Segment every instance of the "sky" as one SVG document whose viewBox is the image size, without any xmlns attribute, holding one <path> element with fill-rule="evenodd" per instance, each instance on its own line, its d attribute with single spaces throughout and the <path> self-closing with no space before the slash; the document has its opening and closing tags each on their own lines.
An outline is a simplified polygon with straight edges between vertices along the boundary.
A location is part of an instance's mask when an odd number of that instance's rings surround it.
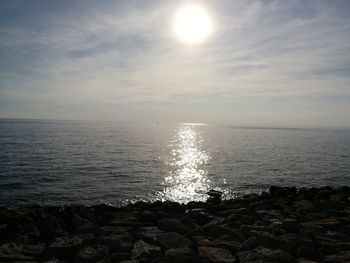
<svg viewBox="0 0 350 263">
<path fill-rule="evenodd" d="M 350 1 L 302 0 L 279 1 L 265 0 L 224 0 L 190 1 L 144 0 L 124 1 L 92 0 L 63 0 L 59 1 L 33 0 L 1 0 L 0 5 L 0 118 L 20 118 L 86 120 L 196 122 L 242 126 L 350 128 Z M 203 42 L 196 44 L 183 43 L 175 33 L 174 24 L 176 12 L 190 3 L 196 3 L 206 10 L 212 22 L 212 33 Z"/>
</svg>

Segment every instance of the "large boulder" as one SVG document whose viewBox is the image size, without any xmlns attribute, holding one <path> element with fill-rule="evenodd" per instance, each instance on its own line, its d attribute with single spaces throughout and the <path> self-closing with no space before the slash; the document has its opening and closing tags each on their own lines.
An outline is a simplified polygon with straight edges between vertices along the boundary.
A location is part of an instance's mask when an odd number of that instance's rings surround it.
<svg viewBox="0 0 350 263">
<path fill-rule="evenodd" d="M 232 263 L 236 262 L 236 258 L 233 256 L 229 250 L 221 248 L 207 247 L 199 247 L 198 250 L 199 252 L 200 262 L 220 263 Z"/>
<path fill-rule="evenodd" d="M 105 262 L 109 262 L 108 253 L 106 247 L 99 246 L 97 247 L 88 246 L 86 247 L 85 247 L 76 255 L 75 260 L 76 263 L 93 263 L 101 261 Z"/>
<path fill-rule="evenodd" d="M 167 249 L 176 248 L 181 248 L 190 247 L 194 244 L 192 242 L 185 237 L 175 232 L 172 232 L 168 233 L 164 233 L 159 235 L 158 238 L 159 244 L 163 247 Z"/>
<path fill-rule="evenodd" d="M 53 243 L 52 242 L 48 248 L 47 253 L 47 254 L 49 258 L 53 257 L 54 258 L 65 260 L 72 260 L 81 248 L 82 246 L 82 240 L 79 238 L 75 236 L 70 236 L 72 237 L 60 237 L 55 239 Z"/>
<path fill-rule="evenodd" d="M 104 245 L 108 247 L 110 252 L 127 252 L 131 250 L 133 246 L 134 240 L 132 236 L 128 233 L 123 233 L 125 234 L 113 234 L 110 236 L 101 236 L 97 238 L 97 244 L 102 245 Z"/>
<path fill-rule="evenodd" d="M 196 262 L 197 256 L 195 252 L 192 249 L 188 248 L 176 248 L 174 249 L 169 249 L 165 251 L 165 256 L 164 258 L 165 262 L 172 263 L 189 263 Z"/>
<path fill-rule="evenodd" d="M 140 258 L 153 259 L 161 256 L 161 249 L 157 246 L 151 245 L 147 243 L 142 240 L 138 240 L 134 245 L 132 250 L 132 254 L 133 258 Z"/>
</svg>

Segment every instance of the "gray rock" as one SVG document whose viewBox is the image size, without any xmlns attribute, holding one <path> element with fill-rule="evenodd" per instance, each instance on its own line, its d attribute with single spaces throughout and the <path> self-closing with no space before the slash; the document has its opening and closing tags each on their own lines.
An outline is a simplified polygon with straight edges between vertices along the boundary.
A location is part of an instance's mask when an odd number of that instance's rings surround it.
<svg viewBox="0 0 350 263">
<path fill-rule="evenodd" d="M 255 237 L 260 246 L 262 246 L 270 248 L 278 248 L 280 244 L 279 241 L 276 236 L 273 235 L 267 232 L 257 231 L 250 231 L 251 236 Z"/>
<path fill-rule="evenodd" d="M 130 251 L 132 249 L 134 241 L 133 237 L 128 233 L 123 233 L 125 234 L 113 234 L 110 236 L 101 236 L 97 238 L 97 244 L 104 245 L 108 247 L 110 252 L 122 252 L 120 251 L 126 252 Z"/>
<path fill-rule="evenodd" d="M 292 263 L 293 261 L 293 257 L 289 254 L 279 249 L 275 250 L 272 250 L 268 248 L 263 247 L 259 247 L 253 250 L 255 251 L 255 252 L 263 256 L 264 260 L 268 262 L 275 262 L 288 263 Z"/>
<path fill-rule="evenodd" d="M 89 246 L 85 247 L 76 255 L 75 260 L 76 263 L 94 263 L 100 261 L 109 262 L 108 253 L 107 249 L 104 247 L 96 247 Z"/>
<path fill-rule="evenodd" d="M 250 251 L 243 251 L 238 253 L 237 256 L 238 258 L 240 263 L 263 263 L 263 256 L 254 251 L 248 250 Z"/>
<path fill-rule="evenodd" d="M 142 258 L 153 259 L 161 256 L 161 249 L 157 246 L 151 245 L 147 243 L 142 240 L 139 240 L 134 244 L 132 252 L 133 258 Z"/>
<path fill-rule="evenodd" d="M 183 236 L 175 232 L 171 232 L 169 233 L 165 233 L 158 235 L 159 244 L 166 249 L 177 248 L 191 247 L 193 244 L 192 242 Z"/>
<path fill-rule="evenodd" d="M 199 252 L 200 262 L 204 262 L 221 263 L 232 263 L 236 262 L 236 258 L 233 256 L 229 250 L 221 248 L 205 247 L 199 247 L 198 250 Z"/>
<path fill-rule="evenodd" d="M 157 221 L 157 226 L 160 227 L 158 228 L 167 232 L 177 232 L 181 234 L 187 233 L 189 230 L 189 228 L 183 225 L 179 220 L 175 219 L 162 219 Z"/>
<path fill-rule="evenodd" d="M 314 206 L 310 201 L 306 200 L 303 200 L 295 202 L 295 205 L 297 209 L 297 211 L 301 212 L 313 210 L 314 208 Z"/>
<path fill-rule="evenodd" d="M 324 256 L 324 261 L 328 263 L 349 263 L 350 261 L 350 252 L 348 251 L 343 251 L 345 252 L 340 252 L 336 254 L 326 256 L 325 258 Z"/>
<path fill-rule="evenodd" d="M 27 244 L 23 246 L 22 253 L 26 255 L 30 255 L 31 256 L 36 257 L 40 255 L 44 252 L 45 246 L 44 242 L 39 244 L 31 245 Z"/>
<path fill-rule="evenodd" d="M 71 237 L 64 237 L 56 238 L 52 244 L 48 247 L 47 254 L 49 258 L 52 257 L 63 260 L 69 260 L 73 258 L 81 248 L 82 246 L 82 240 L 77 237 L 73 236 Z"/>
<path fill-rule="evenodd" d="M 152 244 L 157 244 L 158 242 L 158 237 L 159 235 L 165 233 L 157 227 L 143 227 L 139 228 L 137 233 L 137 237 L 148 242 Z"/>
<path fill-rule="evenodd" d="M 176 248 L 174 249 L 169 249 L 165 251 L 165 262 L 174 263 L 189 263 L 196 262 L 197 255 L 196 254 L 192 249 L 188 248 Z"/>
<path fill-rule="evenodd" d="M 230 240 L 230 241 L 221 240 L 217 239 L 214 239 L 206 237 L 199 236 L 195 236 L 191 238 L 195 243 L 197 247 L 201 246 L 206 247 L 210 247 L 223 248 L 228 250 L 232 252 L 232 253 L 236 253 L 239 250 L 240 244 L 239 242 Z"/>
<path fill-rule="evenodd" d="M 318 258 L 318 253 L 316 248 L 311 244 L 305 244 L 301 245 L 297 248 L 296 255 L 301 258 L 316 259 Z"/>
<path fill-rule="evenodd" d="M 29 261 L 33 260 L 33 257 L 25 255 L 22 254 L 22 246 L 17 246 L 16 244 L 12 243 L 7 243 L 0 246 L 0 262 L 19 261 Z"/>
<path fill-rule="evenodd" d="M 288 233 L 299 233 L 300 231 L 300 226 L 298 222 L 294 219 L 287 219 L 283 220 L 281 225 L 284 230 Z"/>
</svg>

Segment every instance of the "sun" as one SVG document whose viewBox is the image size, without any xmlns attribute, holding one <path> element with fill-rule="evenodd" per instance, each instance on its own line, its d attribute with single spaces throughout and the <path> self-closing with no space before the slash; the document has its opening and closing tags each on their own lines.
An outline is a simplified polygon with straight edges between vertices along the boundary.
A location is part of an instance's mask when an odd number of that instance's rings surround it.
<svg viewBox="0 0 350 263">
<path fill-rule="evenodd" d="M 212 22 L 210 17 L 204 8 L 198 5 L 191 5 L 181 8 L 176 15 L 175 20 L 175 30 L 177 35 L 180 40 L 186 43 L 191 44 L 197 44 L 202 42 L 211 34 L 212 30 Z"/>
</svg>

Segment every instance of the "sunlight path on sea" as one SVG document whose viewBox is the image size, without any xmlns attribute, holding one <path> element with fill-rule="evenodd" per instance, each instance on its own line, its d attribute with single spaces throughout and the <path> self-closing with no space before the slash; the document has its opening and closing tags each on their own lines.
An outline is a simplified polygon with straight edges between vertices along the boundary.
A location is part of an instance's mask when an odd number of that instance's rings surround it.
<svg viewBox="0 0 350 263">
<path fill-rule="evenodd" d="M 187 203 L 190 201 L 205 201 L 207 198 L 206 192 L 210 189 L 210 183 L 205 166 L 210 158 L 209 153 L 202 149 L 203 139 L 201 132 L 198 128 L 199 124 L 189 124 L 185 123 L 179 125 L 173 140 L 168 144 L 169 151 L 169 155 L 166 159 L 166 163 L 169 168 L 169 173 L 165 178 L 163 183 L 164 187 L 163 191 L 159 194 L 161 199 L 174 201 L 182 203 Z"/>
</svg>

